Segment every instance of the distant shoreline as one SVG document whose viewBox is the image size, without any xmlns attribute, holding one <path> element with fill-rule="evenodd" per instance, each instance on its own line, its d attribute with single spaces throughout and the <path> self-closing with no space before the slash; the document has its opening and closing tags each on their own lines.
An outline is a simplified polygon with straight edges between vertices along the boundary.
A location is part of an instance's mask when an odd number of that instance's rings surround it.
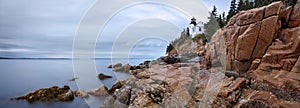
<svg viewBox="0 0 300 108">
<path fill-rule="evenodd" d="M 0 61 L 2 59 L 16 59 L 14 60 L 20 59 L 35 60 L 78 60 L 81 58 L 14 58 L 0 57 Z M 153 60 L 155 58 L 90 58 L 90 59 L 94 60 L 92 59 L 97 60 L 102 60 L 117 59 L 149 59 Z"/>
</svg>

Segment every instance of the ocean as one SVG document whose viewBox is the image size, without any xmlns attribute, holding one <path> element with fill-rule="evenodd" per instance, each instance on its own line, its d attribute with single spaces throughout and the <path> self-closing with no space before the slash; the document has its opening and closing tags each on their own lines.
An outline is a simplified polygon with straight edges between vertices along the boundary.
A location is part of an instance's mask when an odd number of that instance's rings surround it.
<svg viewBox="0 0 300 108">
<path fill-rule="evenodd" d="M 64 59 L 11 59 L 0 59 L 0 84 L 1 88 L 0 93 L 0 108 L 62 108 L 89 108 L 89 105 L 93 107 L 97 107 L 99 103 L 95 105 L 87 104 L 85 100 L 81 98 L 76 98 L 71 102 L 49 102 L 43 103 L 39 102 L 30 104 L 25 101 L 13 101 L 9 99 L 11 98 L 23 95 L 31 91 L 46 87 L 57 86 L 61 87 L 65 85 L 70 86 L 71 90 L 77 90 L 78 88 L 76 81 L 68 81 L 74 77 L 73 69 L 72 60 Z M 103 59 L 95 59 L 96 68 L 97 72 L 105 73 L 105 74 L 114 76 L 113 78 L 103 80 L 100 82 L 110 88 L 118 79 L 125 79 L 130 74 L 119 72 L 114 72 L 106 67 L 111 63 L 111 59 Z M 137 65 L 142 62 L 146 60 L 152 60 L 150 59 L 131 59 L 127 62 L 132 65 Z M 96 100 L 102 102 L 103 98 L 97 98 L 91 97 L 86 101 L 91 101 Z M 95 72 L 95 79 L 97 76 Z M 79 79 L 76 80 L 80 80 L 80 75 Z"/>
</svg>

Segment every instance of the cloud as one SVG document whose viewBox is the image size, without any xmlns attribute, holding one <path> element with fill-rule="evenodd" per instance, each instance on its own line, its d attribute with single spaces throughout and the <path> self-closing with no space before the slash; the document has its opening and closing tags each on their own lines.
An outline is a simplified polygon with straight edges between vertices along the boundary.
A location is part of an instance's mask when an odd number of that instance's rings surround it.
<svg viewBox="0 0 300 108">
<path fill-rule="evenodd" d="M 48 1 L 40 0 L 15 0 L 11 1 L 7 0 L 0 0 L 0 56 L 11 57 L 72 57 L 72 49 L 74 36 L 82 18 L 94 3 L 100 2 L 105 5 L 107 1 L 86 0 L 52 0 Z M 97 42 L 96 53 L 96 57 L 105 57 L 110 56 L 113 45 L 129 45 L 132 49 L 132 55 L 141 55 L 148 56 L 159 55 L 149 48 L 150 47 L 156 47 L 157 51 L 163 50 L 165 43 L 157 43 L 152 40 L 137 42 L 131 46 L 131 42 L 139 32 L 144 32 L 145 37 L 158 35 L 150 32 L 159 32 L 163 35 L 174 37 L 179 37 L 178 33 L 189 23 L 189 18 L 177 10 L 176 7 L 169 7 L 165 5 L 149 3 L 145 3 L 143 4 L 133 5 L 120 11 L 107 22 Z M 91 22 L 99 20 L 109 20 L 105 17 L 100 17 L 109 14 L 108 10 L 112 10 L 117 7 L 110 7 L 108 8 L 99 10 L 91 20 Z M 193 1 L 179 3 L 189 9 L 193 9 L 187 4 L 195 4 Z M 202 15 L 200 11 L 205 10 L 205 7 L 199 6 L 199 12 L 200 20 L 205 19 L 205 15 Z M 155 23 L 148 20 L 149 19 L 156 19 L 165 20 L 160 23 Z M 126 37 L 126 40 L 116 42 L 120 37 Z M 95 27 L 95 23 L 91 23 L 86 26 Z M 89 45 L 94 43 L 84 43 L 88 41 L 82 40 L 84 44 Z M 141 21 L 150 21 L 147 23 L 141 23 Z M 81 50 L 83 55 L 85 50 L 84 48 Z M 167 0 L 167 2 L 175 2 L 172 0 Z M 180 28 L 179 30 L 173 28 L 175 27 Z M 86 33 L 88 39 L 89 32 Z M 117 52 L 121 54 L 125 52 Z M 171 23 L 175 25 L 168 25 Z M 203 0 L 203 1 L 207 2 L 209 1 Z M 174 32 L 175 29 L 178 32 Z"/>
<path fill-rule="evenodd" d="M 53 54 L 54 56 L 58 52 L 66 51 L 70 51 L 72 46 L 73 37 L 76 29 L 81 17 L 84 13 L 88 6 L 91 5 L 92 1 L 70 0 L 66 0 L 62 1 L 58 0 L 45 1 L 37 0 L 29 0 L 25 1 L 21 0 L 7 1 L 1 0 L 0 7 L 0 56 L 17 57 L 46 57 Z"/>
<path fill-rule="evenodd" d="M 108 41 L 115 40 L 119 36 L 122 31 L 127 29 L 128 27 L 133 26 L 135 27 L 135 32 L 140 31 L 138 32 L 143 32 L 148 29 L 148 30 L 151 28 L 155 28 L 159 27 L 160 29 L 164 29 L 165 25 L 162 23 L 158 25 L 153 24 L 150 20 L 148 23 L 140 24 L 135 24 L 140 21 L 144 21 L 150 19 L 157 19 L 164 20 L 167 22 L 173 23 L 175 25 L 179 28 L 183 29 L 187 26 L 189 22 L 189 18 L 169 7 L 162 7 L 161 5 L 157 6 L 156 4 L 142 4 L 140 5 L 136 5 L 125 9 L 121 11 L 109 20 L 109 22 L 103 27 L 102 31 L 98 40 L 101 41 Z M 155 32 L 169 32 L 167 31 L 152 31 Z M 128 38 L 132 37 L 129 34 Z"/>
</svg>

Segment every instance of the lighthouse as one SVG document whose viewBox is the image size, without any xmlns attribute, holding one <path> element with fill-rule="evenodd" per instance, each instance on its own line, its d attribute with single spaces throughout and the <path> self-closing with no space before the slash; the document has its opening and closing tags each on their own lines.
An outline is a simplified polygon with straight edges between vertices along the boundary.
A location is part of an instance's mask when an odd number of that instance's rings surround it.
<svg viewBox="0 0 300 108">
<path fill-rule="evenodd" d="M 197 20 L 193 17 L 191 20 L 191 21 L 187 29 L 187 35 L 191 36 L 192 37 L 196 36 L 195 35 L 204 33 L 204 24 L 202 22 L 198 22 L 197 24 Z"/>
</svg>

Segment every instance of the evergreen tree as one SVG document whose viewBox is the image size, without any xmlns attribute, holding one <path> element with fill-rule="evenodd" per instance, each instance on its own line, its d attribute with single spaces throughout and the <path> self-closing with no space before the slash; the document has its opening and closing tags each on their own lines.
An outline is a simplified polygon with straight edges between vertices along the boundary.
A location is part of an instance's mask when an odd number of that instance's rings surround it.
<svg viewBox="0 0 300 108">
<path fill-rule="evenodd" d="M 245 2 L 244 7 L 245 5 L 244 10 L 248 10 L 254 8 L 253 6 L 253 2 L 248 1 L 250 0 L 245 0 L 244 2 L 244 4 Z"/>
<path fill-rule="evenodd" d="M 222 13 L 223 24 L 226 25 L 226 23 L 225 12 Z"/>
<path fill-rule="evenodd" d="M 265 6 L 273 2 L 273 0 L 259 0 L 262 2 L 262 6 L 259 7 Z"/>
<path fill-rule="evenodd" d="M 181 44 L 179 43 L 185 41 L 183 40 L 188 40 L 192 38 L 188 35 L 186 33 L 185 35 L 185 30 L 181 33 L 180 37 L 177 38 L 170 42 L 171 43 L 167 46 L 165 54 L 167 54 L 173 50 L 175 50 L 175 46 L 179 44 Z"/>
<path fill-rule="evenodd" d="M 268 4 L 272 3 L 273 0 L 254 0 L 254 6 L 252 7 L 256 8 L 268 5 Z"/>
<path fill-rule="evenodd" d="M 215 18 L 217 17 L 215 16 L 211 13 L 210 12 L 210 17 L 208 17 L 209 21 L 205 24 L 204 25 L 205 30 L 204 33 L 208 41 L 210 41 L 211 38 L 214 33 L 219 29 L 219 25 Z"/>
<path fill-rule="evenodd" d="M 238 12 L 246 9 L 244 9 L 245 5 L 244 0 L 239 0 L 237 7 L 237 10 Z"/>
<path fill-rule="evenodd" d="M 220 27 L 223 27 L 224 25 L 224 24 L 221 14 L 217 15 L 217 9 L 215 5 L 214 4 L 213 9 L 211 12 L 212 16 L 211 17 L 214 17 L 214 20 L 215 18 Z M 210 19 L 211 19 L 212 18 L 210 18 Z"/>
<path fill-rule="evenodd" d="M 239 0 L 239 2 L 237 8 L 238 13 L 239 11 L 253 9 L 254 7 L 254 3 L 252 1 L 246 0 Z"/>
<path fill-rule="evenodd" d="M 286 6 L 293 6 L 297 4 L 297 0 L 283 0 L 283 2 L 284 2 Z"/>
<path fill-rule="evenodd" d="M 262 4 L 262 0 L 254 0 L 254 8 L 257 8 L 263 6 Z"/>
<path fill-rule="evenodd" d="M 217 16 L 217 9 L 215 5 L 214 4 L 213 9 L 211 13 L 215 16 Z"/>
<path fill-rule="evenodd" d="M 229 19 L 237 13 L 236 0 L 232 0 L 231 2 L 230 9 L 227 16 L 227 21 L 229 21 Z"/>
<path fill-rule="evenodd" d="M 217 21 L 221 29 L 223 26 L 224 26 L 223 21 L 221 14 L 219 14 L 218 18 L 217 16 Z"/>
<path fill-rule="evenodd" d="M 219 28 L 220 27 L 219 24 L 221 25 L 225 25 L 221 23 L 222 19 L 219 15 L 219 17 L 215 16 L 217 15 L 217 9 L 214 5 L 213 8 L 211 12 L 210 11 L 210 16 L 208 17 L 209 21 L 205 24 L 204 25 L 204 29 L 205 29 L 204 33 L 208 41 L 210 40 L 212 36 Z"/>
<path fill-rule="evenodd" d="M 174 42 L 172 42 L 167 46 L 165 54 L 167 54 L 174 49 L 174 47 L 172 43 Z"/>
</svg>

